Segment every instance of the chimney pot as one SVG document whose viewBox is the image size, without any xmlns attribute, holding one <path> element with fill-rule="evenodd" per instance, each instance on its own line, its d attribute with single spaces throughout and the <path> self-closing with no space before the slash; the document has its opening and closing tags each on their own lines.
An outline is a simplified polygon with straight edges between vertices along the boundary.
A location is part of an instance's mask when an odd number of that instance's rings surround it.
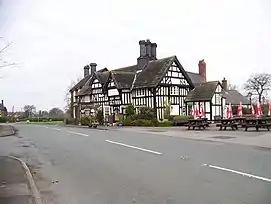
<svg viewBox="0 0 271 204">
<path fill-rule="evenodd" d="M 145 40 L 141 40 L 139 41 L 140 49 L 140 57 L 144 57 L 146 54 L 146 44 Z"/>
<path fill-rule="evenodd" d="M 203 78 L 205 83 L 206 81 L 206 64 L 203 58 L 202 60 L 200 60 L 198 64 L 199 70 L 199 76 L 200 74 Z"/>
<path fill-rule="evenodd" d="M 146 55 L 150 57 L 153 56 L 151 54 L 151 50 L 152 44 L 149 39 L 147 39 L 145 44 L 146 46 Z"/>
<path fill-rule="evenodd" d="M 156 43 L 151 43 L 151 56 L 152 60 L 156 60 L 157 59 L 156 55 L 157 45 Z"/>
<path fill-rule="evenodd" d="M 89 69 L 90 69 L 89 65 L 85 65 L 87 66 L 84 66 L 84 77 L 88 76 L 89 74 Z"/>
<path fill-rule="evenodd" d="M 90 63 L 91 73 L 92 74 L 94 74 L 96 71 L 97 64 L 95 63 Z"/>
<path fill-rule="evenodd" d="M 225 76 L 222 81 L 222 86 L 225 91 L 229 90 L 228 89 L 228 84 L 226 78 L 225 80 Z"/>
</svg>

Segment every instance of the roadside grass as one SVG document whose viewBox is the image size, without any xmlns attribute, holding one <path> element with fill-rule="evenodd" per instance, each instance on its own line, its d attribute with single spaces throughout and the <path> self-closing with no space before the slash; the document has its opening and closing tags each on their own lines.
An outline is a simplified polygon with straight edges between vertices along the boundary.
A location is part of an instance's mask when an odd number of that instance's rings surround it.
<svg viewBox="0 0 271 204">
<path fill-rule="evenodd" d="M 51 125 L 55 125 L 64 124 L 64 122 L 62 121 L 49 121 L 41 122 L 43 121 L 39 122 L 25 122 L 28 124 L 38 124 Z"/>
</svg>

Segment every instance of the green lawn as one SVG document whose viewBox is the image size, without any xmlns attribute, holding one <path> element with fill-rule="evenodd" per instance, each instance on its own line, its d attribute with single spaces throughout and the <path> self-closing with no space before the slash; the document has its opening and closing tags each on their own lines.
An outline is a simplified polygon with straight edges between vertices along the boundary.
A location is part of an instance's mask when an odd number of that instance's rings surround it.
<svg viewBox="0 0 271 204">
<path fill-rule="evenodd" d="M 30 122 L 27 124 L 38 124 L 53 125 L 64 124 L 64 122 L 62 121 L 49 121 L 45 122 Z"/>
</svg>

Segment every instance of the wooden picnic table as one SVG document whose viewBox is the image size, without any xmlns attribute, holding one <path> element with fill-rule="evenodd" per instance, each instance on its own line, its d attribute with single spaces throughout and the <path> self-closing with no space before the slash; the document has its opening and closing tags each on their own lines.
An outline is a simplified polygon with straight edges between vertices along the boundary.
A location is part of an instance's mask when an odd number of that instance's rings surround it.
<svg viewBox="0 0 271 204">
<path fill-rule="evenodd" d="M 216 124 L 217 127 L 220 127 L 219 131 L 220 129 L 220 131 L 222 130 L 226 130 L 227 128 L 228 127 L 229 127 L 233 130 L 238 130 L 238 123 L 237 123 L 235 118 L 231 118 L 227 119 L 222 119 L 221 118 L 220 123 Z"/>
<path fill-rule="evenodd" d="M 244 127 L 243 126 L 245 123 L 246 118 L 244 117 L 235 117 L 232 119 L 234 119 L 238 126 Z"/>
<path fill-rule="evenodd" d="M 255 127 L 257 132 L 259 129 L 260 128 L 266 128 L 269 132 L 271 125 L 269 122 L 268 124 L 268 120 L 270 119 L 266 118 L 246 118 L 244 126 L 245 126 L 245 130 L 246 132 L 248 128 Z"/>
<path fill-rule="evenodd" d="M 188 122 L 188 129 L 189 131 L 192 126 L 193 130 L 197 127 L 199 129 L 203 128 L 204 129 L 207 127 L 209 127 L 208 119 L 206 118 L 200 118 L 196 119 L 189 119 Z"/>
</svg>

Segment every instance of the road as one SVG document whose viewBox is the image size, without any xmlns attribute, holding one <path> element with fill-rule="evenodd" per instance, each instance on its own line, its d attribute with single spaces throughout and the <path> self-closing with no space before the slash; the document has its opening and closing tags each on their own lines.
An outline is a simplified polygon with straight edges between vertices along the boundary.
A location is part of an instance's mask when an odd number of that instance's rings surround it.
<svg viewBox="0 0 271 204">
<path fill-rule="evenodd" d="M 184 139 L 131 132 L 109 131 L 37 125 L 15 125 L 19 132 L 16 137 L 0 138 L 0 154 L 17 156 L 28 162 L 34 175 L 37 185 L 47 203 L 68 204 L 81 204 L 85 203 L 98 204 L 171 204 L 190 203 L 213 204 L 243 203 L 256 204 L 271 204 L 271 150 L 249 146 Z"/>
</svg>

